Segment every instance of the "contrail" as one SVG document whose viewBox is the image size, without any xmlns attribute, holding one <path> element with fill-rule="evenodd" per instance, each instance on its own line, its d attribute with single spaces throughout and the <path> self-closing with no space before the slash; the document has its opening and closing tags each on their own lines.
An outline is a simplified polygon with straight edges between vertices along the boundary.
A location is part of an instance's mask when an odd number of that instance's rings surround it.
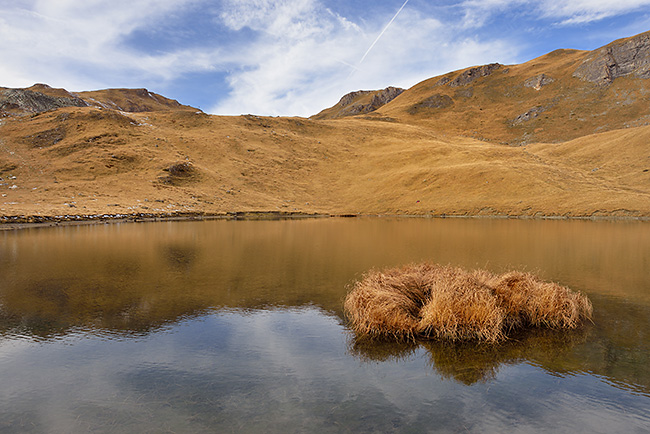
<svg viewBox="0 0 650 434">
<path fill-rule="evenodd" d="M 409 1 L 410 0 L 406 0 L 400 8 L 384 28 L 365 53 L 362 57 L 358 63 L 359 66 L 365 59 L 370 52 L 374 47 L 379 40 L 387 30 L 400 13 L 402 11 Z"/>
</svg>

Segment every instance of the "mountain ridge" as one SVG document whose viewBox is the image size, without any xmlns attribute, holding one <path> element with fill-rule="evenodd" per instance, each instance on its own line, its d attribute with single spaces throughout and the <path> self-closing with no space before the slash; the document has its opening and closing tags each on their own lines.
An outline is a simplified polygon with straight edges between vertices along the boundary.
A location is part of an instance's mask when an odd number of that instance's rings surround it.
<svg viewBox="0 0 650 434">
<path fill-rule="evenodd" d="M 61 88 L 53 88 L 46 84 L 38 83 L 26 88 L 0 88 L 0 116 L 34 114 L 65 107 L 98 107 L 127 112 L 140 112 L 166 110 L 184 110 L 201 111 L 198 109 L 183 105 L 177 101 L 149 91 L 145 88 L 137 89 L 131 89 L 121 88 L 79 92 L 73 93 Z"/>
</svg>

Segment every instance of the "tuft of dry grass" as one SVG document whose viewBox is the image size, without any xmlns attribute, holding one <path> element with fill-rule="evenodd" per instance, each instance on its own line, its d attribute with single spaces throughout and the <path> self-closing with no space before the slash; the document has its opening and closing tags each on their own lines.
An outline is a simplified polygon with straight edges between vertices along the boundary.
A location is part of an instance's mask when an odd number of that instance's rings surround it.
<svg viewBox="0 0 650 434">
<path fill-rule="evenodd" d="M 586 296 L 582 295 L 556 283 L 542 281 L 530 273 L 512 271 L 497 277 L 494 281 L 494 292 L 500 300 L 506 311 L 510 327 L 529 326 L 555 328 L 575 328 L 585 319 L 591 319 L 592 305 Z"/>
<path fill-rule="evenodd" d="M 421 263 L 367 273 L 356 283 L 346 297 L 344 307 L 352 328 L 358 336 L 413 340 L 417 338 L 462 341 L 473 340 L 487 342 L 503 341 L 511 331 L 527 327 L 537 327 L 575 329 L 584 321 L 591 318 L 592 306 L 587 297 L 555 283 L 542 281 L 532 274 L 512 271 L 498 276 L 484 270 L 467 271 L 459 268 L 428 263 Z"/>
</svg>

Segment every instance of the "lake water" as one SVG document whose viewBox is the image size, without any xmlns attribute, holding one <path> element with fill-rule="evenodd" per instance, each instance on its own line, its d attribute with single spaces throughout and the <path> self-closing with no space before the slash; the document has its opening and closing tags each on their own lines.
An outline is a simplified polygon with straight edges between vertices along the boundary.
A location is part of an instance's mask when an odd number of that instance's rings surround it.
<svg viewBox="0 0 650 434">
<path fill-rule="evenodd" d="M 546 432 L 633 433 L 650 431 L 650 223 L 622 222 L 489 220 L 458 219 L 359 219 L 175 222 L 39 228 L 0 232 L 0 433 L 143 432 Z M 429 344 L 413 345 L 359 343 L 347 329 L 341 305 L 348 286 L 368 270 L 424 260 L 498 272 L 514 269 L 529 271 L 587 294 L 594 304 L 594 323 L 572 333 L 529 332 L 498 346 Z"/>
</svg>

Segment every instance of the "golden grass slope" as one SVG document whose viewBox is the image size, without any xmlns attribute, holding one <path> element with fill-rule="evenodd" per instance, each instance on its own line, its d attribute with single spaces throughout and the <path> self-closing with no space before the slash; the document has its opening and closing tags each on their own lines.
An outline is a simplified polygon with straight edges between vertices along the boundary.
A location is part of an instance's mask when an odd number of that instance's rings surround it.
<svg viewBox="0 0 650 434">
<path fill-rule="evenodd" d="M 509 272 L 502 275 L 494 275 L 482 269 L 470 272 L 454 267 L 423 263 L 368 273 L 354 285 L 345 300 L 345 308 L 351 327 L 357 335 L 372 338 L 393 338 L 399 340 L 412 340 L 417 338 L 462 341 L 470 340 L 496 342 L 504 340 L 512 330 L 530 327 L 542 327 L 556 329 L 573 329 L 592 316 L 592 305 L 586 297 L 556 283 L 544 282 L 529 273 Z"/>
<path fill-rule="evenodd" d="M 452 136 L 466 136 L 492 142 L 517 145 L 539 142 L 561 142 L 605 131 L 647 125 L 650 121 L 650 81 L 647 77 L 647 59 L 649 32 L 613 42 L 602 49 L 591 51 L 557 50 L 519 65 L 488 65 L 471 67 L 426 80 L 405 91 L 387 104 L 364 116 L 369 119 L 386 120 L 429 127 L 440 133 Z M 583 79 L 575 72 L 604 56 L 601 50 L 609 48 L 621 51 L 624 46 L 629 57 L 638 52 L 640 58 L 633 62 L 620 53 L 621 69 L 635 64 L 638 71 L 617 77 L 610 81 L 596 82 Z M 341 116 L 335 106 L 318 114 L 332 117 Z"/>
<path fill-rule="evenodd" d="M 235 211 L 273 211 L 335 213 L 445 215 L 576 216 L 613 215 L 639 217 L 650 216 L 650 157 L 647 144 L 650 139 L 650 127 L 639 127 L 588 136 L 570 142 L 511 147 L 464 137 L 450 137 L 425 126 L 354 119 L 319 121 L 297 118 L 272 118 L 251 116 L 221 117 L 186 111 L 128 113 L 96 108 L 66 108 L 38 115 L 3 119 L 0 132 L 0 216 L 117 213 L 219 213 Z M 183 163 L 189 169 L 180 176 L 173 167 Z"/>
</svg>

